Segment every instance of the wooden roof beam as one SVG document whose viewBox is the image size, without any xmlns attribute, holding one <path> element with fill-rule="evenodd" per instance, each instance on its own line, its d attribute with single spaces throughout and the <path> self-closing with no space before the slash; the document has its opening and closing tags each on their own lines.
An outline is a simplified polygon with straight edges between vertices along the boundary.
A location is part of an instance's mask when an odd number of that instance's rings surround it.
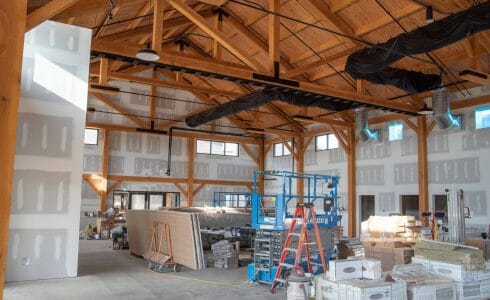
<svg viewBox="0 0 490 300">
<path fill-rule="evenodd" d="M 271 84 L 270 82 L 254 79 L 254 71 L 221 63 L 188 57 L 164 52 L 161 57 L 158 63 L 204 72 L 208 72 L 228 77 L 249 81 L 259 82 L 267 84 Z M 346 99 L 350 99 L 359 102 L 413 113 L 418 112 L 417 107 L 402 103 L 398 103 L 377 97 L 366 95 L 361 95 L 348 91 L 344 91 L 309 82 L 298 81 L 299 86 L 295 89 L 302 91 Z M 92 50 L 127 57 L 134 57 L 139 48 L 138 46 L 132 46 L 128 44 L 122 45 L 115 43 L 104 42 L 95 40 L 92 44 Z M 292 88 L 290 86 L 274 82 L 274 86 Z"/>
<path fill-rule="evenodd" d="M 330 7 L 324 1 L 318 0 L 307 0 L 300 3 L 311 12 L 313 15 L 319 19 L 323 19 L 325 18 L 329 21 L 342 33 L 349 36 L 356 36 L 354 30 L 341 18 L 331 11 Z M 362 43 L 353 40 L 347 39 L 348 41 L 353 43 L 357 45 L 362 45 Z"/>
<path fill-rule="evenodd" d="M 169 4 L 190 20 L 197 26 L 212 38 L 217 40 L 220 44 L 247 65 L 258 71 L 265 70 L 264 66 L 254 58 L 249 55 L 233 42 L 222 32 L 217 31 L 212 24 L 211 24 L 190 7 L 186 4 L 184 0 L 167 0 Z"/>
<path fill-rule="evenodd" d="M 132 36 L 152 33 L 153 25 L 145 25 L 141 26 L 115 33 L 106 35 L 101 37 L 101 39 L 113 41 L 128 38 L 128 36 Z M 168 19 L 164 18 L 164 26 L 166 30 L 177 28 L 186 25 L 193 24 L 188 18 L 184 17 L 175 17 Z M 206 9 L 196 13 L 205 18 L 209 17 L 213 14 L 211 9 Z"/>
<path fill-rule="evenodd" d="M 110 72 L 107 77 L 113 80 L 121 80 L 140 83 L 154 86 L 158 86 L 178 89 L 207 94 L 216 95 L 220 95 L 230 97 L 238 97 L 242 95 L 239 93 L 211 88 L 197 87 L 188 84 L 176 82 L 173 82 L 144 77 L 118 73 L 114 72 Z"/>
<path fill-rule="evenodd" d="M 394 21 L 390 16 L 386 15 L 375 21 L 355 29 L 354 30 L 354 35 L 360 37 L 372 32 L 387 25 L 392 23 Z M 409 16 L 422 10 L 423 8 L 418 5 L 413 3 L 409 3 L 404 7 L 400 9 L 396 10 L 392 12 L 393 17 L 399 20 Z M 323 44 L 318 47 L 315 51 L 319 53 L 329 50 L 341 45 L 343 43 L 331 38 L 330 40 Z M 309 50 L 295 57 L 291 58 L 291 62 L 295 64 L 305 60 L 315 55 Z"/>
<path fill-rule="evenodd" d="M 153 0 L 153 9 L 154 11 L 153 16 L 153 20 L 152 43 L 152 49 L 158 53 L 161 52 L 162 48 L 163 25 L 164 15 L 164 7 L 163 0 Z"/>
<path fill-rule="evenodd" d="M 43 22 L 55 16 L 59 13 L 81 0 L 52 0 L 52 1 L 31 13 L 27 16 L 26 27 L 26 32 L 32 29 Z M 14 0 L 12 1 L 18 1 Z"/>
</svg>

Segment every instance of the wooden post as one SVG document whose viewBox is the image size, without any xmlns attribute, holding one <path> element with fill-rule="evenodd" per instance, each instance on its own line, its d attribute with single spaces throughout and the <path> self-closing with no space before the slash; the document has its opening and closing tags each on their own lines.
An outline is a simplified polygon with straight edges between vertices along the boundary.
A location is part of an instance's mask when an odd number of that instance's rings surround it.
<svg viewBox="0 0 490 300">
<path fill-rule="evenodd" d="M 296 159 L 297 172 L 300 173 L 304 173 L 304 140 L 303 135 L 299 137 L 295 138 L 296 142 L 295 147 L 294 146 L 296 154 L 297 153 Z M 296 183 L 297 185 L 296 190 L 296 194 L 301 196 L 304 195 L 304 180 L 302 179 L 298 179 Z M 297 201 L 302 202 L 305 200 L 302 198 Z"/>
<path fill-rule="evenodd" d="M 152 45 L 152 49 L 159 53 L 161 52 L 162 48 L 163 27 L 164 7 L 163 0 L 153 0 L 154 13 L 153 16 L 153 24 Z"/>
<path fill-rule="evenodd" d="M 10 208 L 12 184 L 16 139 L 16 134 L 20 88 L 24 35 L 26 24 L 27 0 L 19 0 L 17 1 L 0 1 L 0 64 L 3 70 L 0 74 L 0 135 L 2 139 L 2 143 L 0 143 L 0 241 L 0 300 L 3 299 L 3 292 L 5 277 Z"/>
<path fill-rule="evenodd" d="M 259 145 L 258 157 L 259 161 L 259 171 L 265 171 L 265 155 L 266 157 L 265 148 L 265 141 L 263 138 L 261 142 Z M 262 195 L 264 195 L 265 186 L 264 185 L 264 176 L 259 176 L 257 177 L 258 185 L 258 193 Z"/>
<path fill-rule="evenodd" d="M 222 49 L 219 43 L 215 38 L 213 41 L 213 57 L 216 59 L 221 59 L 222 53 Z M 222 31 L 222 14 L 218 12 L 215 16 L 214 22 L 216 30 L 221 31 Z"/>
<path fill-rule="evenodd" d="M 102 85 L 107 85 L 108 78 L 109 60 L 106 58 L 101 58 L 100 61 L 100 67 L 99 84 Z"/>
<path fill-rule="evenodd" d="M 194 183 L 194 169 L 195 147 L 195 139 L 190 137 L 188 139 L 188 171 L 187 192 L 187 205 L 188 207 L 192 207 L 193 203 L 194 189 L 193 187 Z"/>
<path fill-rule="evenodd" d="M 279 16 L 273 14 L 269 14 L 269 56 L 272 66 L 272 71 L 276 70 L 275 69 L 274 65 L 279 64 L 280 60 L 280 20 Z M 280 7 L 280 0 L 269 0 L 269 10 L 275 13 L 279 13 Z"/>
<path fill-rule="evenodd" d="M 356 143 L 355 130 L 352 126 L 348 131 L 348 135 L 349 151 L 346 151 L 348 158 L 348 172 L 347 176 L 348 192 L 348 237 L 356 237 L 357 225 L 357 210 L 356 177 Z"/>
<path fill-rule="evenodd" d="M 102 172 L 102 178 L 100 182 L 99 188 L 100 192 L 99 205 L 99 211 L 106 211 L 107 202 L 108 180 L 108 173 L 110 142 L 110 129 L 104 129 L 103 144 L 102 167 L 101 174 Z"/>
<path fill-rule="evenodd" d="M 419 194 L 419 212 L 421 217 L 422 212 L 427 211 L 429 207 L 428 202 L 428 179 L 427 146 L 427 129 L 426 116 L 418 116 L 417 121 L 418 153 Z"/>
</svg>

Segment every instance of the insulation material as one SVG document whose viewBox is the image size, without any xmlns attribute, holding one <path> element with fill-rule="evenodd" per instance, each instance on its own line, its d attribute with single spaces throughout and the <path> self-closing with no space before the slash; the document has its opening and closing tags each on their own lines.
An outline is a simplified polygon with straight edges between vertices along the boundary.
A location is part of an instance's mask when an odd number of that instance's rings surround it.
<svg viewBox="0 0 490 300">
<path fill-rule="evenodd" d="M 450 45 L 478 32 L 490 29 L 490 3 L 484 3 L 472 7 L 467 10 L 454 14 L 423 27 L 404 33 L 374 47 L 362 49 L 352 54 L 348 57 L 345 69 L 354 79 L 365 79 L 377 84 L 389 84 L 410 92 L 421 92 L 438 88 L 442 82 L 441 76 L 437 75 L 388 67 L 405 56 L 426 53 Z"/>
<path fill-rule="evenodd" d="M 361 223 L 361 241 L 376 241 L 372 238 L 378 238 L 383 239 L 387 238 L 394 241 L 409 242 L 418 236 L 417 232 L 417 228 L 415 228 L 415 218 L 412 216 L 370 216 L 369 219 Z"/>
<path fill-rule="evenodd" d="M 413 247 L 415 256 L 432 260 L 456 264 L 462 264 L 466 270 L 482 270 L 486 267 L 484 258 L 478 248 L 447 243 L 425 240 L 421 240 Z"/>
</svg>

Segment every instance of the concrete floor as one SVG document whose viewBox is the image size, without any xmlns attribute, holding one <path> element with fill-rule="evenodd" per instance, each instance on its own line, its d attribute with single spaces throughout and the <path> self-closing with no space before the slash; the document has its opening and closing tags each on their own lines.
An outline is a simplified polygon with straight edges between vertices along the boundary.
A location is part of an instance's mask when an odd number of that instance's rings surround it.
<svg viewBox="0 0 490 300">
<path fill-rule="evenodd" d="M 129 251 L 113 251 L 111 242 L 105 241 L 80 241 L 79 268 L 79 277 L 75 278 L 31 281 L 6 284 L 4 295 L 5 300 L 35 299 L 40 300 L 71 299 L 198 299 L 285 299 L 285 290 L 280 290 L 274 295 L 270 293 L 269 286 L 256 284 L 247 282 L 246 273 L 246 268 L 230 270 L 211 268 L 204 270 L 162 274 L 155 273 L 147 269 L 144 260 L 129 255 Z"/>
</svg>

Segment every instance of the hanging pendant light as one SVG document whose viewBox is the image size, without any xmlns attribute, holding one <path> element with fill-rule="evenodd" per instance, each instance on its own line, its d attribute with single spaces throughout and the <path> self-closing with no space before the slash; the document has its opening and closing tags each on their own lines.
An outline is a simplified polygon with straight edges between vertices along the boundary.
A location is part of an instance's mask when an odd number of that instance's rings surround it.
<svg viewBox="0 0 490 300">
<path fill-rule="evenodd" d="M 152 62 L 158 61 L 160 58 L 159 54 L 154 50 L 149 47 L 149 44 L 147 47 L 139 50 L 136 54 L 136 58 L 140 59 L 141 60 Z"/>
<path fill-rule="evenodd" d="M 418 114 L 423 115 L 429 115 L 433 114 L 433 110 L 427 106 L 427 104 L 425 103 L 423 108 L 418 112 Z"/>
<path fill-rule="evenodd" d="M 136 58 L 140 59 L 141 60 L 152 62 L 158 61 L 160 58 L 159 54 L 155 51 L 156 50 L 151 49 L 150 44 L 148 43 L 145 48 L 138 50 L 138 52 L 136 54 Z M 148 18 L 148 26 L 150 26 L 150 18 Z M 149 0 L 149 7 L 151 7 L 151 0 Z"/>
<path fill-rule="evenodd" d="M 429 24 L 434 22 L 433 11 L 433 10 L 432 6 L 427 6 L 426 11 L 426 22 Z"/>
</svg>

